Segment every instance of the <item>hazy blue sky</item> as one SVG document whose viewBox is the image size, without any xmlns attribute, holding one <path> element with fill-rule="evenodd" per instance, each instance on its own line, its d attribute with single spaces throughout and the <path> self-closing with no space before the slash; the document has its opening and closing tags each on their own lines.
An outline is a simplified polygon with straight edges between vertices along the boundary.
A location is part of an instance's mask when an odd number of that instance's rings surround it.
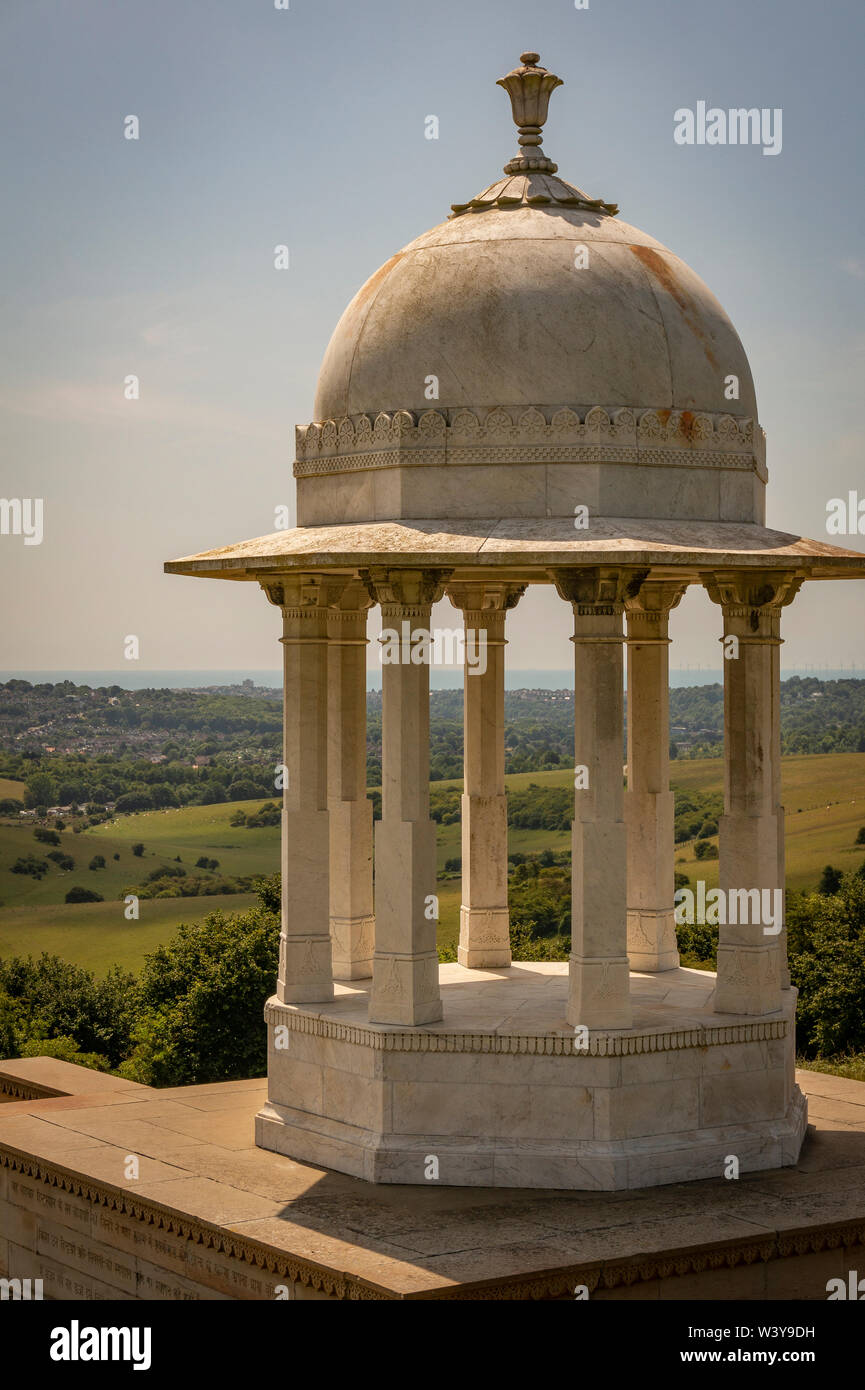
<svg viewBox="0 0 865 1390">
<path fill-rule="evenodd" d="M 865 9 L 859 0 L 726 0 L 595 0 L 582 12 L 569 0 L 293 0 L 287 13 L 268 0 L 4 0 L 0 12 L 0 118 L 2 122 L 2 496 L 45 498 L 45 537 L 39 547 L 0 536 L 3 636 L 0 668 L 119 668 L 126 633 L 141 638 L 141 667 L 260 668 L 278 665 L 277 615 L 255 586 L 164 577 L 162 560 L 272 531 L 275 506 L 293 505 L 293 426 L 310 420 L 317 368 L 335 322 L 358 286 L 391 254 L 495 178 L 515 148 L 508 99 L 494 84 L 528 47 L 566 81 L 553 97 L 544 145 L 566 178 L 610 202 L 692 264 L 724 303 L 749 353 L 768 442 L 770 525 L 825 539 L 826 499 L 864 488 L 865 262 L 862 169 Z M 787 615 L 785 662 L 865 665 L 865 583 L 807 586 Z M 783 108 L 783 150 L 776 158 L 750 147 L 681 147 L 673 141 L 673 112 L 704 99 L 711 105 Z M 511 619 L 509 660 L 517 667 L 565 667 L 571 659 L 568 612 L 559 599 L 532 590 Z M 692 594 L 674 616 L 672 664 L 717 663 L 718 615 L 702 594 Z M 273 270 L 273 246 L 290 245 L 292 270 Z M 123 380 L 140 376 L 141 400 L 124 401 Z M 140 118 L 139 141 L 122 138 L 127 114 Z M 423 138 L 427 114 L 440 117 L 439 141 Z M 865 551 L 863 536 L 840 542 Z"/>
</svg>

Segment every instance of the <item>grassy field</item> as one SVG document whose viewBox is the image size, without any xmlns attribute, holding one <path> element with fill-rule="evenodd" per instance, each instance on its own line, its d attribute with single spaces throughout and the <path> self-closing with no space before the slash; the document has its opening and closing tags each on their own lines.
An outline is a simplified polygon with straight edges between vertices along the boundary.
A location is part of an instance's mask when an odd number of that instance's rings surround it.
<svg viewBox="0 0 865 1390">
<path fill-rule="evenodd" d="M 180 921 L 198 920 L 216 907 L 231 911 L 246 906 L 253 898 L 243 895 L 141 901 L 139 923 L 125 921 L 121 893 L 141 883 L 150 870 L 175 863 L 178 855 L 188 874 L 196 874 L 195 860 L 202 855 L 219 860 L 219 873 L 232 876 L 274 873 L 279 865 L 279 827 L 232 828 L 228 821 L 239 805 L 249 813 L 262 803 L 258 801 L 150 812 L 120 818 L 77 835 L 70 830 L 61 833 L 61 849 L 75 858 L 75 869 L 65 874 L 53 865 L 42 881 L 10 872 L 13 861 L 28 852 L 43 857 L 49 848 L 34 840 L 32 823 L 0 822 L 0 955 L 47 950 L 101 971 L 115 960 L 133 969 L 157 941 L 168 939 Z M 865 823 L 865 754 L 795 756 L 783 760 L 783 796 L 787 811 L 787 883 L 793 889 L 814 887 L 826 862 L 846 870 L 858 867 L 865 858 L 865 847 L 854 845 L 857 829 Z M 722 760 L 676 761 L 672 766 L 673 786 L 707 791 L 723 790 Z M 460 879 L 454 876 L 439 880 L 440 943 L 454 944 L 459 932 Z M 532 852 L 569 847 L 568 831 L 511 830 L 510 851 Z M 691 843 L 676 847 L 677 869 L 716 886 L 718 860 L 696 861 Z M 506 779 L 510 789 L 538 786 L 570 786 L 573 774 L 566 769 L 552 772 L 516 774 Z M 440 875 L 446 860 L 460 856 L 460 825 L 439 828 L 438 859 Z M 62 901 L 71 884 L 82 884 L 103 893 L 104 903 L 67 905 Z M 95 853 L 106 857 L 106 869 L 91 872 L 87 866 Z M 146 846 L 143 858 L 133 856 L 131 846 L 140 841 Z M 452 781 L 437 784 L 444 787 L 461 785 Z"/>
<path fill-rule="evenodd" d="M 69 830 L 60 832 L 60 849 L 75 860 L 75 869 L 64 873 L 53 864 L 42 880 L 10 872 L 15 859 L 31 853 L 42 859 L 54 847 L 36 841 L 32 822 L 0 822 L 0 902 L 3 908 L 63 902 L 66 893 L 74 884 L 97 890 L 106 899 L 119 899 L 123 892 L 140 884 L 153 869 L 176 864 L 178 855 L 188 875 L 198 875 L 195 862 L 201 855 L 219 860 L 218 875 L 234 876 L 275 873 L 279 866 L 279 827 L 263 827 L 250 830 L 230 827 L 229 819 L 238 807 L 250 813 L 262 804 L 260 799 L 251 802 L 155 811 L 125 816 L 76 834 Z M 92 871 L 88 866 L 94 855 L 104 856 L 106 868 Z M 146 846 L 141 858 L 131 852 L 136 841 Z"/>
<path fill-rule="evenodd" d="M 149 812 L 120 818 L 77 834 L 68 829 L 60 833 L 60 849 L 75 859 L 75 869 L 64 873 L 53 864 L 42 880 L 10 872 L 16 858 L 32 853 L 42 859 L 54 847 L 35 841 L 32 822 L 0 821 L 0 955 L 54 953 L 103 974 L 114 962 L 138 970 L 146 953 L 172 937 L 181 921 L 197 921 L 215 909 L 238 912 L 256 901 L 254 893 L 161 899 L 140 899 L 138 922 L 125 920 L 123 892 L 136 889 L 153 869 L 175 864 L 178 854 L 188 875 L 201 875 L 194 862 L 203 855 L 220 861 L 215 876 L 268 875 L 279 868 L 279 828 L 270 826 L 251 830 L 230 827 L 229 819 L 239 805 L 249 813 L 263 804 L 260 798 L 252 802 Z M 102 893 L 104 903 L 65 904 L 65 894 L 76 883 Z M 107 860 L 105 869 L 89 870 L 88 864 L 99 853 Z M 131 846 L 139 841 L 146 846 L 142 857 L 133 855 Z"/>
<path fill-rule="evenodd" d="M 9 798 L 24 801 L 24 783 L 4 778 L 0 778 L 0 800 Z"/>
<path fill-rule="evenodd" d="M 815 887 L 827 862 L 846 872 L 859 867 L 865 858 L 865 846 L 855 844 L 856 834 L 865 821 L 865 754 L 805 755 L 782 759 L 782 794 L 785 811 L 787 887 L 798 891 Z M 674 786 L 704 791 L 723 790 L 723 762 L 719 759 L 673 762 L 671 775 Z M 677 847 L 677 868 L 695 880 L 701 876 L 711 888 L 718 885 L 718 860 L 696 861 L 692 843 Z"/>
<path fill-rule="evenodd" d="M 148 952 L 171 939 L 181 921 L 196 922 L 216 909 L 233 912 L 243 910 L 257 901 L 253 893 L 227 896 L 140 901 L 138 921 L 125 921 L 122 902 L 46 905 L 38 908 L 26 907 L 10 908 L 0 912 L 0 956 L 54 954 L 102 975 L 114 964 L 137 972 Z"/>
</svg>

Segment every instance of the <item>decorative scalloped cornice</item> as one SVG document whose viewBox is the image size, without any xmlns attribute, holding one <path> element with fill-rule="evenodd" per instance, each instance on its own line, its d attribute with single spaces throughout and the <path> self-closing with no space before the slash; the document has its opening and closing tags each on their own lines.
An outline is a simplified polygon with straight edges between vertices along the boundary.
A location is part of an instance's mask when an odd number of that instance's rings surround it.
<svg viewBox="0 0 865 1390">
<path fill-rule="evenodd" d="M 464 408 L 365 414 L 312 423 L 296 429 L 297 455 L 294 471 L 296 477 L 411 465 L 601 462 L 647 465 L 754 469 L 765 481 L 765 435 L 755 420 L 719 413 L 621 407 L 495 407 L 483 412 Z"/>
<path fill-rule="evenodd" d="M 588 1048 L 576 1053 L 572 1033 L 510 1034 L 477 1030 L 460 1032 L 409 1030 L 351 1024 L 305 1011 L 302 1006 L 284 1004 L 272 997 L 265 1005 L 265 1019 L 268 1024 L 285 1024 L 290 1031 L 338 1040 L 381 1051 L 471 1053 L 557 1056 L 570 1056 L 578 1063 L 584 1057 L 618 1057 L 777 1039 L 787 1036 L 790 1021 L 785 1018 L 723 1025 L 621 1034 L 596 1031 L 590 1033 Z"/>
<path fill-rule="evenodd" d="M 581 190 L 560 178 L 545 172 L 513 173 L 498 180 L 470 201 L 462 204 L 452 204 L 451 218 L 498 208 L 503 210 L 523 207 L 562 208 L 574 208 L 614 217 L 618 212 L 618 205 L 590 197 Z"/>
<path fill-rule="evenodd" d="M 38 1083 L 3 1075 L 0 1079 L 0 1096 L 13 1097 L 24 1100 L 58 1098 L 68 1093 Z"/>
</svg>

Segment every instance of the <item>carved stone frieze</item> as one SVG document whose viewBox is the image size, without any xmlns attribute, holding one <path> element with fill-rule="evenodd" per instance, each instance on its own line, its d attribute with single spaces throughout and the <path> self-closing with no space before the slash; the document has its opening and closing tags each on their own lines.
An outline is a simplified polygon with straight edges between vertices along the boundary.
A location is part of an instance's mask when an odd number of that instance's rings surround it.
<svg viewBox="0 0 865 1390">
<path fill-rule="evenodd" d="M 637 595 L 648 574 L 648 570 L 631 567 L 605 566 L 591 566 L 578 568 L 558 569 L 552 571 L 552 578 L 560 596 L 583 611 L 597 610 L 607 612 L 622 611 L 626 601 Z"/>
<path fill-rule="evenodd" d="M 447 586 L 447 596 L 454 607 L 463 612 L 467 623 L 471 622 L 482 623 L 499 617 L 503 619 L 506 613 L 514 609 L 526 591 L 527 584 L 501 583 L 490 581 L 483 581 L 478 583 L 460 583 Z"/>
<path fill-rule="evenodd" d="M 517 463 L 596 462 L 754 470 L 765 478 L 765 441 L 763 432 L 753 419 L 717 413 L 593 406 L 530 407 L 501 405 L 482 412 L 465 409 L 381 412 L 373 419 L 366 414 L 309 424 L 296 430 L 297 450 L 294 476 L 305 477 L 337 472 L 399 467 Z"/>
<path fill-rule="evenodd" d="M 265 1006 L 265 1020 L 269 1025 L 284 1024 L 293 1032 L 331 1038 L 380 1051 L 514 1054 L 573 1057 L 576 1071 L 583 1056 L 608 1057 L 640 1055 L 694 1048 L 723 1047 L 745 1042 L 767 1041 L 788 1037 L 790 1024 L 786 1018 L 757 1019 L 728 1025 L 673 1028 L 665 1031 L 628 1032 L 594 1029 L 590 1031 L 587 1048 L 580 1052 L 574 1050 L 573 1032 L 530 1034 L 464 1030 L 418 1031 L 415 1027 L 404 1030 L 343 1022 L 334 1018 L 303 1011 L 302 1007 L 281 1004 L 272 998 Z"/>
<path fill-rule="evenodd" d="M 443 595 L 445 585 L 452 571 L 440 569 L 420 569 L 377 566 L 361 572 L 361 577 L 373 601 L 380 604 L 383 609 L 396 608 L 411 610 L 421 610 L 438 601 Z"/>
<path fill-rule="evenodd" d="M 762 642 L 779 642 L 780 619 L 782 609 L 793 601 L 801 586 L 804 576 L 793 571 L 771 571 L 743 570 L 702 575 L 703 583 L 712 600 L 721 606 L 726 634 L 736 634 L 740 640 Z"/>
<path fill-rule="evenodd" d="M 343 594 L 350 582 L 347 576 L 336 574 L 295 573 L 261 580 L 260 585 L 271 603 L 281 608 L 286 616 L 291 618 L 320 617 L 330 609 L 339 604 Z"/>
</svg>

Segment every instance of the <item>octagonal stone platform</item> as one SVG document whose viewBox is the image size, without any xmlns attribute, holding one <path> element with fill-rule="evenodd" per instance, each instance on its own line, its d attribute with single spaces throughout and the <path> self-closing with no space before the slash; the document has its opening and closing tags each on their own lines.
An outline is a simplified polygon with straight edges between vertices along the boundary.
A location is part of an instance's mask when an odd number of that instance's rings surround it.
<svg viewBox="0 0 865 1390">
<path fill-rule="evenodd" d="M 368 982 L 336 984 L 332 1003 L 288 1006 L 273 998 L 267 1003 L 269 1099 L 256 1117 L 256 1143 L 274 1151 L 380 1183 L 424 1184 L 432 1173 L 448 1185 L 611 1190 L 720 1176 L 733 1155 L 743 1173 L 795 1164 L 807 1126 L 807 1106 L 794 1078 L 794 991 L 786 992 L 784 1010 L 759 1018 L 713 1012 L 714 973 L 685 969 L 630 977 L 635 1025 L 627 1030 L 594 1031 L 582 1049 L 565 1019 L 568 979 L 566 963 L 523 963 L 499 970 L 468 970 L 451 963 L 440 967 L 444 1021 L 410 1029 L 368 1023 Z"/>
</svg>

